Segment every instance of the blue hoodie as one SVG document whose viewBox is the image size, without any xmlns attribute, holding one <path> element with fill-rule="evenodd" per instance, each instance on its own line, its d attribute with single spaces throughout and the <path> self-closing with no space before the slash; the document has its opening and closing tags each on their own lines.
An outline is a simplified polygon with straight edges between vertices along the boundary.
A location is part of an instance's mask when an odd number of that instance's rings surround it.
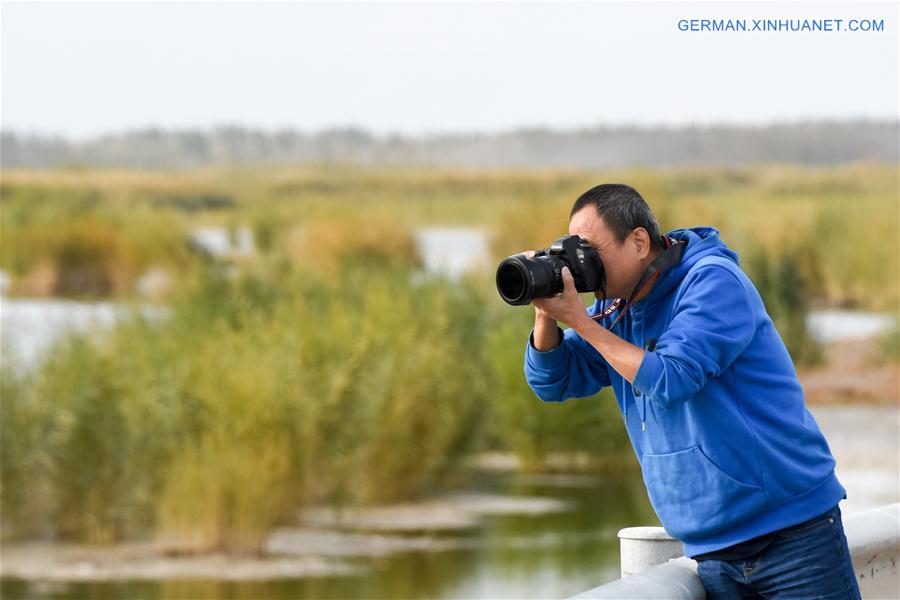
<svg viewBox="0 0 900 600">
<path fill-rule="evenodd" d="M 606 363 L 605 359 L 573 330 L 560 331 L 562 344 L 543 353 L 533 347 L 533 332 L 526 346 L 525 373 L 529 386 L 544 402 L 591 396 L 604 387 L 613 386 L 629 437 L 640 463 L 651 504 L 667 532 L 683 542 L 687 557 L 713 551 L 804 521 L 835 506 L 847 493 L 834 474 L 835 461 L 824 437 L 807 408 L 790 355 L 766 311 L 757 289 L 739 267 L 737 255 L 720 240 L 715 227 L 672 230 L 667 236 L 688 241 L 679 264 L 665 271 L 642 301 L 634 304 L 611 331 L 626 341 L 647 349 L 632 385 Z M 593 315 L 610 304 L 598 300 L 587 311 Z"/>
</svg>

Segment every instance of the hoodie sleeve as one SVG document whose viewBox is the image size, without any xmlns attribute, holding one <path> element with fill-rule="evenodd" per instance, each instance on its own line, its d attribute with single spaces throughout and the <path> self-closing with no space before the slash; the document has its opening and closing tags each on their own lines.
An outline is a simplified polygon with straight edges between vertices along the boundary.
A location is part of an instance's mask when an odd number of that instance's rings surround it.
<svg viewBox="0 0 900 600">
<path fill-rule="evenodd" d="M 603 387 L 611 385 L 606 361 L 601 355 L 572 329 L 563 330 L 557 327 L 561 341 L 560 346 L 548 351 L 538 351 L 533 344 L 533 329 L 526 344 L 525 361 L 525 374 L 527 383 L 541 400 L 560 402 L 573 397 L 586 397 L 595 394 Z"/>
<path fill-rule="evenodd" d="M 749 344 L 757 331 L 757 312 L 751 296 L 741 279 L 724 266 L 708 265 L 697 269 L 691 274 L 683 295 L 676 305 L 669 325 L 658 339 L 654 351 L 646 351 L 633 383 L 635 389 L 647 395 L 650 400 L 666 408 L 672 408 L 688 400 L 702 389 L 709 379 L 719 376 Z"/>
</svg>

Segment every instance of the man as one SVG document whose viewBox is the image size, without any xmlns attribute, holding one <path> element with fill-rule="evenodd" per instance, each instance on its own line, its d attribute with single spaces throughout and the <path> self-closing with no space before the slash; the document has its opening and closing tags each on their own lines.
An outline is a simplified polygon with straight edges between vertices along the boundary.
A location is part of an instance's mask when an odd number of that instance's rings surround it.
<svg viewBox="0 0 900 600">
<path fill-rule="evenodd" d="M 720 240 L 716 229 L 708 227 L 675 230 L 661 237 L 655 217 L 639 193 L 627 185 L 605 183 L 579 196 L 571 211 L 569 233 L 583 238 L 598 251 L 606 271 L 606 300 L 597 291 L 595 304 L 586 311 L 568 269 L 563 269 L 564 292 L 556 297 L 535 299 L 536 323 L 526 347 L 525 374 L 530 387 L 544 402 L 589 396 L 612 385 L 654 509 L 665 529 L 684 544 L 686 555 L 698 561 L 698 573 L 711 598 L 860 598 L 837 503 L 847 495 L 834 473 L 835 461 L 818 426 L 806 408 L 792 360 L 752 282 L 739 267 L 737 255 Z M 612 308 L 613 299 L 620 299 L 618 311 Z M 570 326 L 564 332 L 556 322 Z"/>
</svg>

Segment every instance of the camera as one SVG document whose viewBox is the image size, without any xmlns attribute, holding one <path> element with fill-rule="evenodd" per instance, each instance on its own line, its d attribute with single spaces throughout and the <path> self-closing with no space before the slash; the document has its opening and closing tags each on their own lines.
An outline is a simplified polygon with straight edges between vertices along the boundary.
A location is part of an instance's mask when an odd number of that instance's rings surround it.
<svg viewBox="0 0 900 600">
<path fill-rule="evenodd" d="M 523 253 L 513 255 L 501 261 L 496 274 L 496 284 L 501 297 L 510 305 L 524 305 L 530 303 L 534 298 L 549 297 L 562 292 L 564 288 L 561 271 L 564 266 L 568 266 L 573 277 L 578 292 L 590 292 L 605 289 L 605 270 L 598 254 L 592 246 L 578 236 L 570 235 L 556 239 L 548 248 L 536 252 L 534 256 L 529 258 Z"/>
</svg>

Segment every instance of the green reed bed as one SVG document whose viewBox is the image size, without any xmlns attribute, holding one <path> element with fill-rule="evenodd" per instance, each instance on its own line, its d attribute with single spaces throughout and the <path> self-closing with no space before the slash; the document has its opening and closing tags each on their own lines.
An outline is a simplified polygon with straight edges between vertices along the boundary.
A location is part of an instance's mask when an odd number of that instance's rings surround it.
<svg viewBox="0 0 900 600">
<path fill-rule="evenodd" d="M 318 272 L 281 261 L 257 265 L 236 276 L 212 267 L 173 302 L 171 315 L 163 320 L 126 319 L 107 333 L 71 337 L 56 346 L 41 370 L 28 375 L 5 366 L 2 428 L 4 533 L 7 537 L 50 535 L 95 542 L 150 536 L 174 553 L 222 549 L 257 552 L 271 526 L 290 519 L 299 507 L 321 503 L 342 505 L 412 498 L 434 490 L 465 471 L 465 458 L 482 449 L 518 451 L 531 467 L 551 453 L 594 454 L 596 462 L 614 463 L 623 455 L 622 437 L 597 435 L 616 428 L 609 397 L 583 401 L 547 413 L 523 382 L 499 383 L 521 369 L 521 353 L 527 329 L 518 327 L 522 312 L 508 311 L 471 282 L 415 276 L 415 271 L 386 261 L 371 260 Z"/>
<path fill-rule="evenodd" d="M 814 300 L 880 310 L 893 309 L 900 299 L 900 260 L 892 242 L 898 235 L 898 166 L 864 163 L 825 168 L 806 168 L 778 165 L 737 168 L 622 169 L 614 171 L 493 171 L 433 169 L 375 169 L 333 166 L 219 168 L 184 172 L 145 172 L 90 170 L 3 173 L 2 194 L 2 250 L 0 266 L 13 275 L 13 290 L 25 283 L 22 293 L 73 295 L 78 279 L 99 281 L 97 295 L 127 295 L 133 291 L 136 276 L 156 265 L 181 275 L 192 268 L 183 240 L 197 225 L 248 226 L 255 234 L 258 248 L 267 253 L 291 244 L 305 222 L 388 220 L 406 228 L 432 224 L 482 227 L 489 233 L 496 256 L 544 244 L 566 231 L 568 209 L 576 196 L 598 182 L 623 181 L 639 189 L 657 213 L 663 229 L 701 225 L 719 227 L 726 242 L 740 252 L 760 244 L 777 256 L 787 247 L 800 247 L 815 259 L 804 266 Z"/>
<path fill-rule="evenodd" d="M 430 171 L 333 168 L 213 170 L 186 173 L 66 172 L 4 174 L 2 193 L 2 268 L 26 282 L 51 263 L 49 294 L 76 294 L 64 277 L 82 268 L 97 269 L 112 284 L 89 290 L 97 296 L 130 297 L 134 275 L 150 265 L 164 265 L 178 275 L 165 319 L 125 318 L 108 331 L 70 337 L 57 344 L 38 371 L 28 372 L 3 361 L 0 437 L 3 537 L 53 536 L 98 541 L 152 537 L 174 553 L 210 550 L 258 551 L 271 526 L 291 520 L 299 508 L 316 504 L 346 505 L 415 498 L 466 476 L 466 458 L 485 450 L 513 451 L 527 469 L 545 469 L 549 463 L 596 469 L 633 468 L 634 460 L 611 392 L 559 404 L 539 402 L 524 382 L 522 357 L 534 310 L 504 305 L 493 288 L 491 266 L 459 281 L 423 275 L 411 228 L 420 225 L 473 225 L 488 230 L 494 260 L 522 249 L 540 247 L 566 231 L 568 208 L 578 193 L 601 181 L 628 181 L 647 196 L 664 227 L 714 225 L 740 254 L 797 362 L 814 362 L 820 357 L 804 326 L 810 302 L 847 303 L 874 309 L 896 306 L 897 294 L 897 239 L 896 166 L 854 165 L 825 171 L 772 166 L 737 170 L 620 171 L 615 173 Z M 212 262 L 188 250 L 184 239 L 194 226 L 251 226 L 257 237 L 257 256 L 228 263 Z"/>
</svg>

